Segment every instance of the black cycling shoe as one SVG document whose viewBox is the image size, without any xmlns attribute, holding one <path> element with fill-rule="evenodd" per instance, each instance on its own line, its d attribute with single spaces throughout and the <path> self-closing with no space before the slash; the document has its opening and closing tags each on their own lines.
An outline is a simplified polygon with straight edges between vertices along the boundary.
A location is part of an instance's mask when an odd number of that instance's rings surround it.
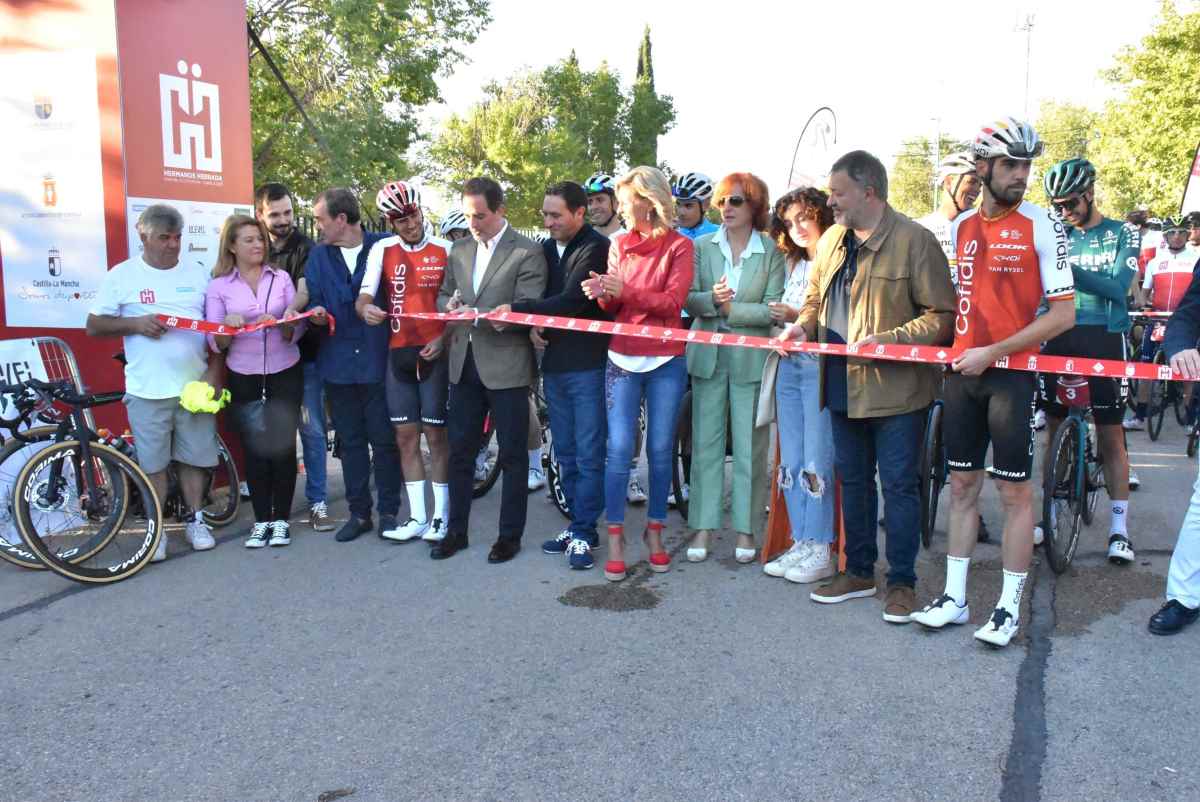
<svg viewBox="0 0 1200 802">
<path fill-rule="evenodd" d="M 1152 634 L 1161 635 L 1168 635 L 1177 634 L 1200 617 L 1200 608 L 1189 608 L 1176 600 L 1171 600 L 1150 618 L 1148 628 Z"/>
</svg>

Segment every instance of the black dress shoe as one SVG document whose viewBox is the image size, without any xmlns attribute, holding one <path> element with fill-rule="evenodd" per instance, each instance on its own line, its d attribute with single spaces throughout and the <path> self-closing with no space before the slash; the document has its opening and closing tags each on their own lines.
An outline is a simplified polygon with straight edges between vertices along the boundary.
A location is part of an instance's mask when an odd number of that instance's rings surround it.
<svg viewBox="0 0 1200 802">
<path fill-rule="evenodd" d="M 369 531 L 373 528 L 373 524 L 370 518 L 364 519 L 359 519 L 351 516 L 349 520 L 339 529 L 335 535 L 335 540 L 339 542 L 348 542 L 354 540 L 362 534 Z"/>
<path fill-rule="evenodd" d="M 520 550 L 520 542 L 518 541 L 502 538 L 497 540 L 493 545 L 490 551 L 487 559 L 488 563 L 495 564 L 506 562 L 512 559 Z"/>
<path fill-rule="evenodd" d="M 1187 626 L 1195 622 L 1200 615 L 1200 608 L 1189 608 L 1176 600 L 1171 600 L 1150 618 L 1148 626 L 1150 632 L 1159 635 L 1169 635 L 1178 633 Z"/>
<path fill-rule="evenodd" d="M 468 548 L 468 537 L 464 534 L 456 535 L 448 534 L 441 541 L 436 542 L 430 552 L 430 559 L 439 560 L 449 558 L 459 551 Z"/>
<path fill-rule="evenodd" d="M 377 532 L 381 537 L 383 532 L 398 529 L 397 515 L 387 515 L 382 514 L 381 513 L 377 530 Z"/>
</svg>

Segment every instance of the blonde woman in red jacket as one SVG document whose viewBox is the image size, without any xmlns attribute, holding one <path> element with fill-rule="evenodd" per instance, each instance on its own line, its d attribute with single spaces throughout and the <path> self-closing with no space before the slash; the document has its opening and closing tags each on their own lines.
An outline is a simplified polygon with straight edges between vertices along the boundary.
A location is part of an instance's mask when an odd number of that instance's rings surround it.
<svg viewBox="0 0 1200 802">
<path fill-rule="evenodd" d="M 687 375 L 683 344 L 616 335 L 610 341 L 606 371 L 606 395 L 608 432 L 605 479 L 605 495 L 610 553 L 604 569 L 607 580 L 620 581 L 626 576 L 623 536 L 627 486 L 639 409 L 644 398 L 647 408 L 646 451 L 649 470 L 649 493 L 646 530 L 643 535 L 651 570 L 662 573 L 670 569 L 670 559 L 662 544 L 672 465 L 673 446 L 681 400 L 686 391 Z M 643 166 L 632 169 L 617 182 L 616 191 L 622 217 L 630 227 L 629 233 L 613 237 L 606 274 L 593 276 L 584 282 L 584 291 L 621 324 L 681 327 L 681 313 L 692 282 L 694 253 L 691 240 L 673 230 L 675 207 L 668 178 L 656 168 Z"/>
</svg>

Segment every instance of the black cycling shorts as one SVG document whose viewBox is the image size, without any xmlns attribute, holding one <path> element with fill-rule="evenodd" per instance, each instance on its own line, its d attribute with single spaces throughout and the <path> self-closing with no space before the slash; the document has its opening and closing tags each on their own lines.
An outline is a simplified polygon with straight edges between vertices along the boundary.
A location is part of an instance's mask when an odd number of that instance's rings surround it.
<svg viewBox="0 0 1200 802">
<path fill-rule="evenodd" d="M 953 471 L 976 471 L 985 469 L 989 442 L 993 451 L 993 465 L 988 470 L 996 478 L 1016 482 L 1030 480 L 1034 451 L 1035 375 L 1029 372 L 991 368 L 978 376 L 965 376 L 959 373 L 948 373 L 945 380 L 942 432 L 949 469 Z"/>
<path fill-rule="evenodd" d="M 1047 355 L 1082 357 L 1086 359 L 1127 360 L 1127 337 L 1121 333 L 1108 332 L 1104 325 L 1077 325 L 1047 343 L 1042 352 Z M 1124 377 L 1088 377 L 1090 403 L 1096 425 L 1121 425 L 1124 415 L 1124 406 L 1129 393 L 1128 379 Z M 1056 389 L 1058 374 L 1042 373 L 1039 377 L 1039 390 L 1042 407 L 1050 417 L 1063 418 L 1068 416 L 1069 409 L 1057 402 Z"/>
<path fill-rule="evenodd" d="M 429 426 L 445 426 L 448 406 L 448 360 L 445 354 L 432 363 L 418 357 L 421 347 L 392 348 L 389 352 L 389 362 L 385 380 L 385 393 L 390 420 L 395 425 L 419 422 Z"/>
</svg>

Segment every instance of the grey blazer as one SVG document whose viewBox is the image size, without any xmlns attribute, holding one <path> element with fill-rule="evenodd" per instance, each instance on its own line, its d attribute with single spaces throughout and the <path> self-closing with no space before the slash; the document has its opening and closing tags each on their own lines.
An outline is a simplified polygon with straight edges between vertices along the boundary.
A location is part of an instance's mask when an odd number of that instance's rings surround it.
<svg viewBox="0 0 1200 802">
<path fill-rule="evenodd" d="M 438 308 L 443 311 L 457 289 L 464 304 L 485 312 L 501 305 L 541 299 L 546 285 L 548 272 L 542 247 L 516 231 L 510 225 L 501 237 L 484 274 L 478 294 L 474 290 L 473 277 L 475 258 L 478 245 L 473 236 L 454 242 L 449 253 L 449 263 L 438 298 Z M 535 357 L 527 326 L 509 326 L 504 332 L 497 332 L 489 322 L 481 321 L 476 326 L 468 322 L 448 324 L 445 335 L 449 358 L 450 382 L 459 383 L 468 345 L 472 347 L 476 368 L 485 386 L 493 390 L 531 386 L 535 378 Z"/>
</svg>

